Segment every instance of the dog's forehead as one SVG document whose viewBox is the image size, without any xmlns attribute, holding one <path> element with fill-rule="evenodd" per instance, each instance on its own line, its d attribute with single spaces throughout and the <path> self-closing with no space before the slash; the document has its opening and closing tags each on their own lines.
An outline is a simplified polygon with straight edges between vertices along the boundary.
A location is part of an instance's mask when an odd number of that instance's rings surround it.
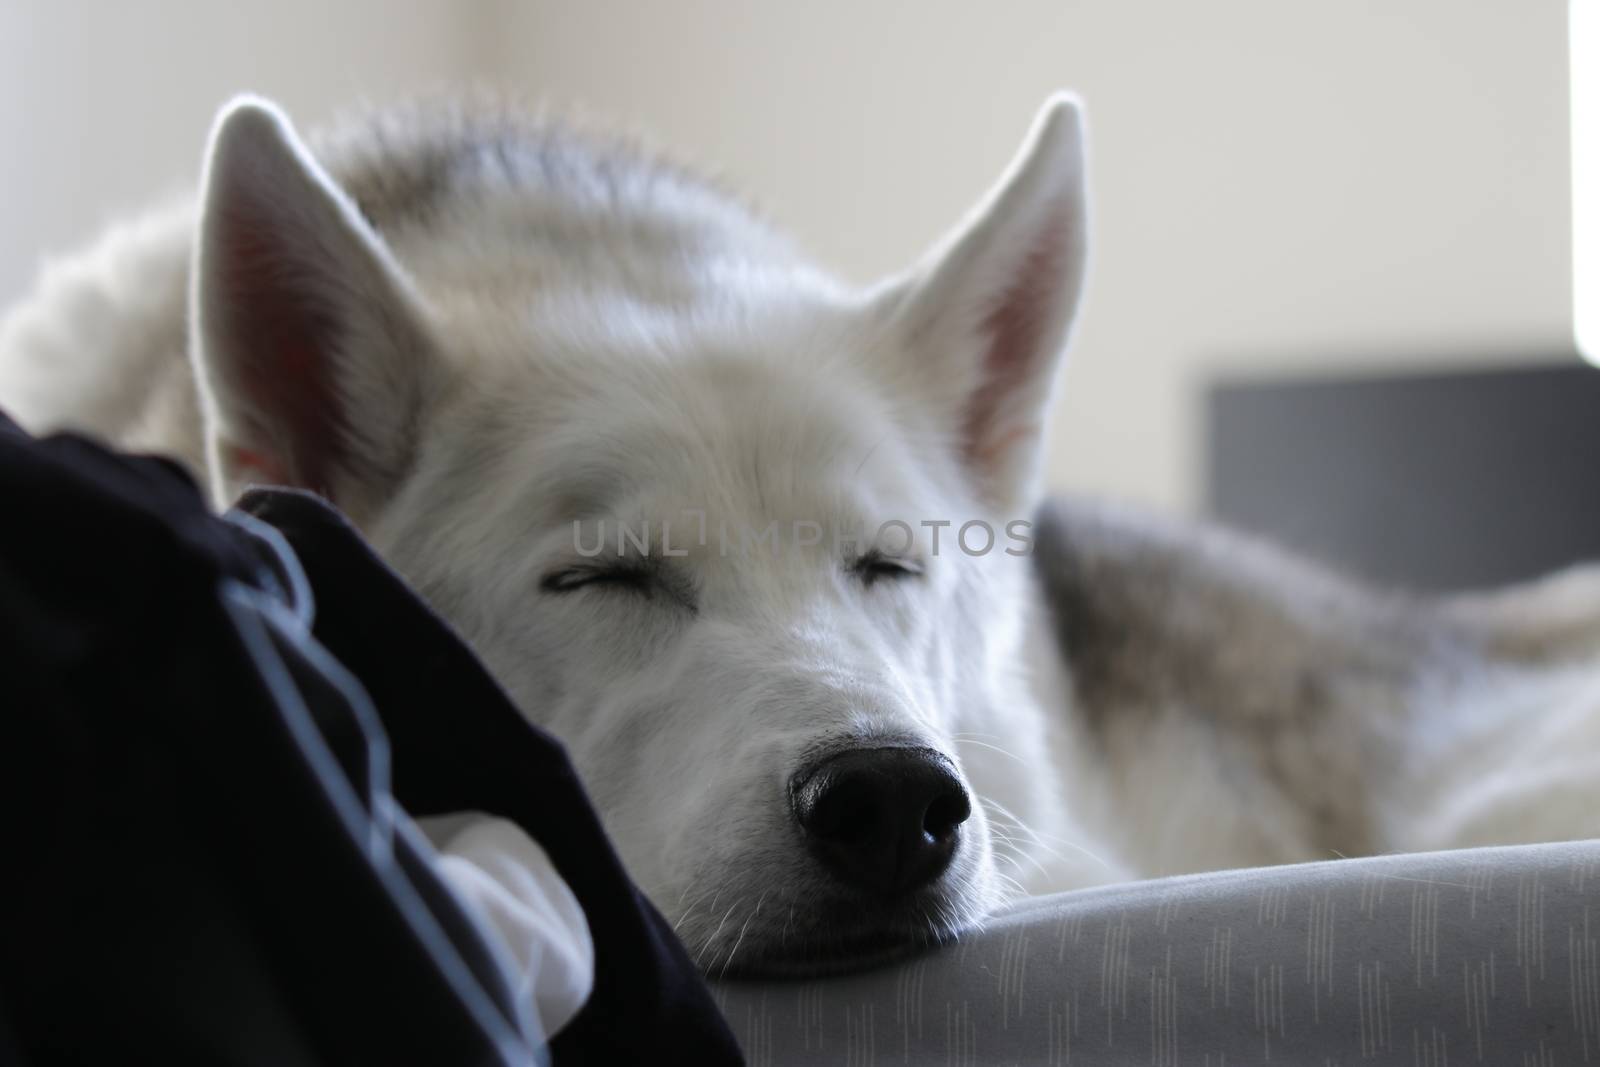
<svg viewBox="0 0 1600 1067">
<path fill-rule="evenodd" d="M 586 502 L 585 510 L 600 512 L 619 508 L 644 513 L 698 509 L 712 516 L 823 520 L 843 510 L 895 508 L 910 499 L 919 481 L 909 440 L 862 377 L 844 368 L 827 375 L 800 373 L 798 368 L 761 362 L 710 359 L 601 382 L 581 404 L 572 405 L 545 444 L 544 457 L 563 486 L 558 498 Z"/>
</svg>

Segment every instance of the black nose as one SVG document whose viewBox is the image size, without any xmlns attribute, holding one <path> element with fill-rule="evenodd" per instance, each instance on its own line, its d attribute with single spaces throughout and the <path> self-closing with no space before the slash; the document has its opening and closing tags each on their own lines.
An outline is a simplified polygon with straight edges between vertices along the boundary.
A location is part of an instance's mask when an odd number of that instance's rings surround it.
<svg viewBox="0 0 1600 1067">
<path fill-rule="evenodd" d="M 908 892 L 935 880 L 950 863 L 958 844 L 960 826 L 972 813 L 968 796 L 947 758 L 928 749 L 889 747 L 851 750 L 827 759 L 799 773 L 790 785 L 794 812 L 813 852 L 837 875 L 852 885 L 886 897 Z"/>
</svg>

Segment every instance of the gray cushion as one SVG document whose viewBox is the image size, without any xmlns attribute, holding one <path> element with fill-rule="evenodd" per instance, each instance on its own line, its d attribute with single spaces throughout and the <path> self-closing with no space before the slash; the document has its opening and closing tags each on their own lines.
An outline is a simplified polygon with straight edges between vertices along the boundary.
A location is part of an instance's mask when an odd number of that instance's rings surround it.
<svg viewBox="0 0 1600 1067">
<path fill-rule="evenodd" d="M 753 1064 L 1136 1064 L 1217 1067 L 1250 1064 L 1484 1064 L 1536 1067 L 1600 1061 L 1600 841 L 1370 858 L 1179 877 L 1030 899 L 955 944 L 887 969 L 818 981 L 722 982 L 715 994 Z"/>
</svg>

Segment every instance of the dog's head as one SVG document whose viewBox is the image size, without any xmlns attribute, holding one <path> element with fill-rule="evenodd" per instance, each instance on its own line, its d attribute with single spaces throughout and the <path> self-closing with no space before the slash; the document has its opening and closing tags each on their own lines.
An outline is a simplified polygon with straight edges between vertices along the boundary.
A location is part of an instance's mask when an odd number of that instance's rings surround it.
<svg viewBox="0 0 1600 1067">
<path fill-rule="evenodd" d="M 419 235 L 376 232 L 269 106 L 245 102 L 224 115 L 212 146 L 195 271 L 195 349 L 219 491 L 253 480 L 305 485 L 330 495 L 465 634 L 527 714 L 565 742 L 629 868 L 707 968 L 804 969 L 865 960 L 954 933 L 1005 896 L 990 808 L 970 773 L 1001 725 L 1030 712 L 1018 660 L 1042 426 L 1086 259 L 1084 177 L 1079 108 L 1064 96 L 1046 106 L 1015 165 L 976 212 L 916 268 L 865 293 L 848 293 L 786 257 L 702 242 L 687 228 L 619 237 L 618 228 L 575 219 L 570 272 L 551 271 L 551 245 L 528 238 L 538 270 L 519 267 L 507 192 Z"/>
</svg>

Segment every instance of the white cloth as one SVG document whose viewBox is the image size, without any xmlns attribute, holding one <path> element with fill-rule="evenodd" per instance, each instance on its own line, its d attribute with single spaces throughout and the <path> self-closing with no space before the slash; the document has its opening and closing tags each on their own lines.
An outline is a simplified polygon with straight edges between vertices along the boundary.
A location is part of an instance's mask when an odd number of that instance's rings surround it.
<svg viewBox="0 0 1600 1067">
<path fill-rule="evenodd" d="M 592 938 L 581 906 L 542 848 L 513 823 L 503 819 L 480 815 L 435 821 L 426 830 L 439 846 L 441 867 L 449 883 L 506 958 L 502 962 L 513 978 L 513 986 L 525 1004 L 531 1004 L 545 1036 L 553 1036 L 577 1014 L 592 991 L 594 980 L 594 951 Z"/>
</svg>

